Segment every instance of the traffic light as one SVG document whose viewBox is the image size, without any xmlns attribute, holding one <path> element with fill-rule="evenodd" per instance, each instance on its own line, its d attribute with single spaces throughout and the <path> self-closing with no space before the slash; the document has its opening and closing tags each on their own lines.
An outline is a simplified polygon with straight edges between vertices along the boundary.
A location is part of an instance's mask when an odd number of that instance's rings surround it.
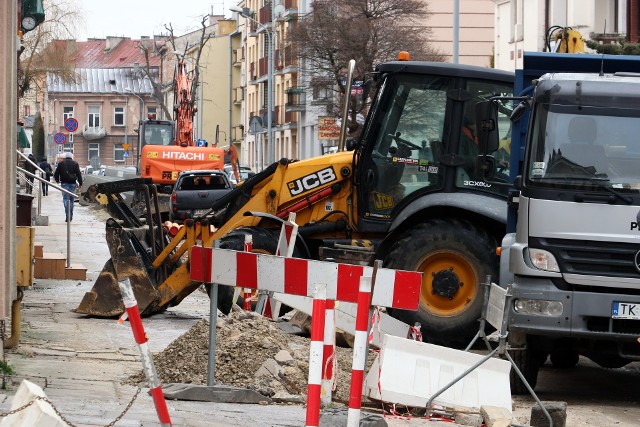
<svg viewBox="0 0 640 427">
<path fill-rule="evenodd" d="M 21 21 L 20 23 L 22 32 L 25 33 L 34 29 L 45 20 L 45 15 L 42 0 L 21 0 Z"/>
</svg>

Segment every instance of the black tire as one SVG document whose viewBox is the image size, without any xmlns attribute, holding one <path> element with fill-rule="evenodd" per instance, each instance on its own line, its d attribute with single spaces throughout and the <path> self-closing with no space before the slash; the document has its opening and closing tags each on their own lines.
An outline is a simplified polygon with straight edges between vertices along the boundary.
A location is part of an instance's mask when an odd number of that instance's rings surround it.
<svg viewBox="0 0 640 427">
<path fill-rule="evenodd" d="M 539 353 L 534 352 L 526 348 L 521 350 L 514 350 L 509 352 L 509 354 L 518 368 L 521 372 L 533 390 L 537 384 L 538 373 L 540 366 L 540 361 L 541 357 Z M 510 372 L 510 376 L 511 394 L 524 394 L 528 393 L 528 390 L 513 367 Z"/>
<path fill-rule="evenodd" d="M 604 368 L 610 369 L 614 369 L 621 368 L 632 362 L 631 360 L 625 359 L 621 357 L 616 354 L 610 354 L 594 353 L 592 354 L 586 354 L 587 357 L 595 363 Z"/>
<path fill-rule="evenodd" d="M 576 350 L 570 349 L 558 349 L 550 353 L 550 359 L 554 368 L 561 369 L 569 369 L 574 368 L 578 364 L 579 360 L 579 354 Z"/>
<path fill-rule="evenodd" d="M 276 228 L 240 227 L 223 236 L 220 242 L 220 248 L 240 251 L 244 250 L 245 235 L 249 234 L 252 235 L 252 244 L 253 252 L 268 254 L 275 254 L 276 252 L 280 229 Z M 233 304 L 233 298 L 234 288 L 230 286 L 219 286 L 218 297 L 219 295 L 218 308 L 225 314 L 229 313 Z M 298 252 L 294 249 L 294 256 L 299 256 Z M 288 309 L 283 307 L 280 312 L 283 313 Z"/>
<path fill-rule="evenodd" d="M 487 275 L 497 279 L 499 260 L 495 252 L 496 240 L 487 232 L 466 221 L 433 219 L 407 230 L 392 247 L 385 260 L 384 266 L 390 268 L 424 272 L 419 308 L 418 312 L 392 310 L 392 315 L 412 325 L 416 322 L 421 322 L 423 336 L 426 342 L 453 347 L 463 347 L 467 345 L 478 330 L 478 320 L 481 315 L 483 300 L 483 284 Z"/>
</svg>

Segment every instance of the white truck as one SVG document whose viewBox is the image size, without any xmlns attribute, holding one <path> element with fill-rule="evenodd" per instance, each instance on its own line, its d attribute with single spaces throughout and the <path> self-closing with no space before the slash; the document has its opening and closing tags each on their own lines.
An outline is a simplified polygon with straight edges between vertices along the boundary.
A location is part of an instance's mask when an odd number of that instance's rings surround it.
<svg viewBox="0 0 640 427">
<path fill-rule="evenodd" d="M 547 73 L 535 80 L 533 94 L 522 98 L 521 106 L 530 107 L 530 118 L 514 119 L 514 134 L 526 134 L 526 143 L 511 145 L 512 162 L 522 162 L 514 179 L 513 212 L 517 212 L 516 227 L 503 239 L 501 264 L 501 285 L 511 284 L 513 298 L 509 311 L 509 339 L 514 358 L 530 384 L 535 387 L 538 371 L 549 355 L 554 367 L 574 367 L 581 354 L 606 368 L 618 368 L 640 358 L 640 76 L 627 70 L 640 70 L 640 57 L 579 56 L 571 57 L 572 65 L 557 66 L 595 73 L 579 72 Z M 489 101 L 477 105 L 478 120 L 483 126 L 478 138 L 482 153 L 489 153 L 498 148 L 496 104 Z M 512 372 L 512 391 L 518 393 L 527 391 L 523 384 Z M 544 62 L 538 54 L 538 65 L 545 64 L 547 70 L 554 69 L 554 61 L 568 61 L 550 56 Z M 493 158 L 480 155 L 479 162 L 495 162 Z M 521 73 L 516 79 L 526 80 Z"/>
</svg>

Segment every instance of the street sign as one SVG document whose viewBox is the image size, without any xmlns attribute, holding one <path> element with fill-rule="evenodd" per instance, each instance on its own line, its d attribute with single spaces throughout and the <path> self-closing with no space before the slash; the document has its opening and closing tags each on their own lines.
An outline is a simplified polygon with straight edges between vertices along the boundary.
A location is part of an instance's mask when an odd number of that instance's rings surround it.
<svg viewBox="0 0 640 427">
<path fill-rule="evenodd" d="M 129 157 L 129 153 L 128 151 L 124 151 L 123 156 L 124 160 L 125 159 Z"/>
<path fill-rule="evenodd" d="M 130 144 L 122 144 L 123 149 L 126 151 L 128 151 L 130 147 Z"/>
<path fill-rule="evenodd" d="M 78 121 L 74 118 L 67 118 L 64 123 L 64 126 L 67 131 L 71 132 L 75 132 L 78 128 Z"/>
<path fill-rule="evenodd" d="M 64 134 L 65 133 L 59 132 L 54 135 L 54 140 L 56 144 L 60 144 L 61 145 L 66 143 L 67 139 L 66 135 Z"/>
</svg>

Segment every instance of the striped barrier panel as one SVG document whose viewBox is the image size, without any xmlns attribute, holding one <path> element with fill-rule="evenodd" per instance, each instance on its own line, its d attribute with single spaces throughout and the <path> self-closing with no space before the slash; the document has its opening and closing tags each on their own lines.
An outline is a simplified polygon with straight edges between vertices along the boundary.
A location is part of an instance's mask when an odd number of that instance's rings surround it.
<svg viewBox="0 0 640 427">
<path fill-rule="evenodd" d="M 265 254 L 241 252 L 225 249 L 204 248 L 200 246 L 193 246 L 190 273 L 191 280 L 196 281 L 248 288 L 287 294 L 312 297 L 314 284 L 323 283 L 327 288 L 327 299 L 345 302 L 357 302 L 360 277 L 372 275 L 373 267 L 283 257 Z M 371 303 L 374 305 L 416 311 L 418 307 L 422 277 L 422 273 L 380 268 L 377 272 L 376 284 Z"/>
</svg>

